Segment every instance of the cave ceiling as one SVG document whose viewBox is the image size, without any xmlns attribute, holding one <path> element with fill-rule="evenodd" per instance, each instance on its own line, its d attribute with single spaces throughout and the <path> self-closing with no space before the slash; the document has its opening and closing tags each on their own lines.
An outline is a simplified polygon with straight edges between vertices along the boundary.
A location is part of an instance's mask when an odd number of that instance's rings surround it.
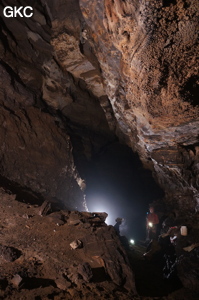
<svg viewBox="0 0 199 300">
<path fill-rule="evenodd" d="M 1 76 L 0 103 L 0 137 L 1 141 L 0 158 L 1 176 L 7 178 L 43 195 L 63 200 L 66 194 L 68 203 L 83 203 L 82 183 L 74 163 L 72 152 L 78 152 L 80 157 L 88 159 L 102 147 L 114 139 L 114 135 L 138 153 L 145 167 L 151 169 L 160 186 L 165 190 L 167 202 L 181 209 L 197 210 L 199 206 L 199 128 L 199 61 L 198 57 L 199 5 L 198 0 L 138 1 L 104 0 L 54 1 L 31 1 L 35 14 L 30 18 L 5 18 L 1 12 L 6 5 L 16 5 L 15 1 L 3 0 L 0 5 L 1 18 L 0 67 Z M 22 1 L 17 4 L 26 6 L 30 1 Z M 83 208 L 77 204 L 73 205 L 77 208 Z"/>
</svg>

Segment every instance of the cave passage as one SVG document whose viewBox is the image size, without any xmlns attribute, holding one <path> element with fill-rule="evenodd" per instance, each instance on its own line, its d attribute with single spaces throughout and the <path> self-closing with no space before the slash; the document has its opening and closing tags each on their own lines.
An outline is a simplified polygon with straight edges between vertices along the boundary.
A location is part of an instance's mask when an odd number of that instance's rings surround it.
<svg viewBox="0 0 199 300">
<path fill-rule="evenodd" d="M 86 198 L 89 211 L 105 211 L 108 213 L 107 224 L 114 225 L 116 217 L 120 217 L 124 218 L 124 222 L 120 227 L 121 234 L 134 239 L 141 239 L 145 238 L 145 223 L 146 213 L 148 209 L 148 205 L 155 200 L 160 199 L 164 194 L 160 187 L 156 183 L 152 176 L 151 171 L 144 169 L 138 155 L 134 153 L 128 146 L 121 144 L 117 141 L 113 142 L 103 148 L 90 162 L 86 169 L 86 173 L 85 174 L 87 187 L 86 192 Z"/>
</svg>

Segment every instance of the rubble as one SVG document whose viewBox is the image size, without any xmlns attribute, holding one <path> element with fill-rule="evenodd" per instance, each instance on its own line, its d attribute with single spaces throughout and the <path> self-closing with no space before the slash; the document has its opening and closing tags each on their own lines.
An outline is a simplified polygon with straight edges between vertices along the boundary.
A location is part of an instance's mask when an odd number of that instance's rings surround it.
<svg viewBox="0 0 199 300">
<path fill-rule="evenodd" d="M 51 210 L 51 203 L 48 201 L 44 201 L 40 208 L 39 207 L 39 211 L 38 214 L 42 216 L 46 216 Z"/>
<path fill-rule="evenodd" d="M 108 1 L 88 0 L 70 1 L 56 0 L 46 1 L 35 1 L 33 18 L 13 18 L 12 22 L 1 15 L 2 30 L 0 50 L 1 54 L 0 75 L 1 84 L 0 103 L 0 139 L 1 175 L 15 185 L 25 188 L 37 194 L 37 200 L 52 199 L 65 203 L 68 210 L 86 210 L 86 204 L 83 192 L 86 183 L 78 177 L 72 154 L 76 154 L 78 165 L 82 166 L 103 149 L 117 137 L 139 154 L 144 165 L 152 171 L 158 183 L 166 192 L 165 203 L 179 214 L 187 212 L 194 225 L 195 214 L 199 209 L 198 200 L 199 176 L 198 117 L 199 113 L 198 98 L 198 0 L 144 1 Z M 45 217 L 50 214 L 49 204 L 44 202 L 39 213 L 43 220 L 39 220 L 33 213 L 31 218 L 20 218 L 9 203 L 4 210 L 11 210 L 14 214 L 2 219 L 1 245 L 23 249 L 23 256 L 19 259 L 26 260 L 31 251 L 42 256 L 53 265 L 52 272 L 62 265 L 57 251 L 59 247 L 67 265 L 66 255 L 80 263 L 86 258 L 90 263 L 91 257 L 98 257 L 111 280 L 119 284 L 128 281 L 124 274 L 120 275 L 120 267 L 125 257 L 120 244 L 104 222 L 106 217 L 97 213 L 86 215 L 70 212 L 66 219 L 49 222 Z M 187 265 L 193 267 L 191 286 L 196 286 L 197 270 L 191 259 L 194 255 L 198 259 L 197 248 L 184 254 L 183 248 L 199 241 L 181 240 L 177 233 L 174 237 L 176 250 L 179 246 L 178 259 L 183 258 L 186 263 L 182 263 L 181 276 L 188 273 Z M 86 247 L 70 253 L 70 242 L 75 239 L 81 239 Z M 109 245 L 100 235 L 100 231 L 110 238 L 110 242 L 116 246 L 115 259 L 109 251 Z M 46 261 L 44 270 L 40 270 L 42 276 L 49 274 Z M 9 262 L 10 272 L 18 262 L 14 260 Z M 12 1 L 4 0 L 1 9 Z M 31 214 L 20 206 L 23 211 L 20 215 Z M 106 245 L 104 252 L 100 251 L 101 243 Z M 90 234 L 90 245 L 84 242 Z M 16 196 L 10 195 L 9 202 L 13 201 Z M 122 273 L 129 263 L 125 262 Z M 16 232 L 19 226 L 22 233 Z M 74 141 L 73 148 L 70 139 Z M 85 251 L 87 246 L 87 258 Z"/>
<path fill-rule="evenodd" d="M 1 229 L 0 238 L 2 242 L 2 236 L 6 246 L 1 245 L 1 277 L 0 284 L 2 287 L 0 294 L 1 299 L 9 300 L 8 295 L 10 283 L 16 289 L 12 289 L 12 299 L 26 298 L 31 299 L 37 295 L 47 299 L 48 294 L 56 294 L 58 299 L 64 298 L 69 299 L 96 299 L 106 299 L 106 295 L 112 293 L 112 299 L 119 297 L 122 300 L 130 299 L 132 294 L 136 294 L 134 278 L 126 253 L 113 227 L 102 222 L 108 214 L 82 212 L 62 210 L 57 212 L 49 213 L 42 217 L 36 213 L 37 209 L 33 206 L 27 207 L 26 203 L 19 202 L 4 192 L 0 193 L 0 219 L 9 219 L 9 223 Z M 68 221 L 71 219 L 82 221 L 75 225 L 71 225 Z M 23 215 L 32 215 L 32 218 L 24 218 Z M 56 225 L 59 221 L 63 222 L 60 227 Z M 77 250 L 71 251 L 71 246 Z M 9 204 L 9 210 L 5 210 Z"/>
<path fill-rule="evenodd" d="M 17 274 L 10 280 L 12 281 L 10 281 L 15 288 L 17 288 L 22 287 L 23 283 L 23 278 L 18 274 Z"/>
<path fill-rule="evenodd" d="M 70 243 L 71 249 L 72 250 L 80 248 L 82 248 L 83 244 L 82 241 L 78 240 L 74 240 L 74 241 Z"/>
<path fill-rule="evenodd" d="M 62 290 L 69 290 L 67 289 L 71 287 L 71 282 L 66 279 L 62 276 L 62 277 L 55 280 L 55 282 L 58 288 Z"/>
<path fill-rule="evenodd" d="M 86 263 L 78 264 L 79 265 L 74 264 L 68 268 L 65 272 L 65 274 L 71 282 L 72 282 L 78 285 L 85 283 L 86 283 L 90 282 L 93 277 L 93 275 L 91 267 L 89 264 L 90 263 L 84 262 Z"/>
<path fill-rule="evenodd" d="M 196 244 L 193 244 L 189 246 L 183 248 L 184 251 L 190 252 L 194 249 L 198 247 L 199 247 L 199 243 L 194 243 Z"/>
</svg>

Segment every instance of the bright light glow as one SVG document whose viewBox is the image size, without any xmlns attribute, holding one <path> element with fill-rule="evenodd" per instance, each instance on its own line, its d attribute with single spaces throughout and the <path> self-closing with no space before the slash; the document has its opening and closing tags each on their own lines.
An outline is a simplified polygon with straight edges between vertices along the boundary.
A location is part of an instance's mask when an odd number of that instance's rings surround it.
<svg viewBox="0 0 199 300">
<path fill-rule="evenodd" d="M 132 238 L 130 241 L 130 245 L 131 243 L 132 245 L 136 243 L 135 242 Z"/>
<path fill-rule="evenodd" d="M 148 223 L 149 227 L 153 227 L 153 223 L 150 222 Z"/>
<path fill-rule="evenodd" d="M 115 220 L 118 216 L 118 213 L 113 205 L 113 208 L 109 203 L 107 199 L 102 197 L 93 197 L 93 200 L 89 202 L 91 203 L 87 205 L 90 212 L 106 212 L 108 215 L 105 222 L 108 225 L 113 225 L 115 224 Z"/>
</svg>

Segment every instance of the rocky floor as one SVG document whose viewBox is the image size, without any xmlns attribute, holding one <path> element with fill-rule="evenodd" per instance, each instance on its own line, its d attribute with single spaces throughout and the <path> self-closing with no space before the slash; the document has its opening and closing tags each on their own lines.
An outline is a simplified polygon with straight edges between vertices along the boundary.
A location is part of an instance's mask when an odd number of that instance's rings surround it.
<svg viewBox="0 0 199 300">
<path fill-rule="evenodd" d="M 135 292 L 133 274 L 128 264 L 128 260 L 125 256 L 124 250 L 112 226 L 105 226 L 103 213 L 99 218 L 94 214 L 63 211 L 56 212 L 45 215 L 45 209 L 36 205 L 32 205 L 16 201 L 16 196 L 7 193 L 2 189 L 0 195 L 0 266 L 1 270 L 0 281 L 1 288 L 0 297 L 4 299 L 107 299 L 130 299 Z M 76 244 L 70 244 L 74 241 L 80 241 L 80 246 L 76 249 L 72 249 Z"/>
<path fill-rule="evenodd" d="M 161 276 L 157 264 L 143 260 L 144 247 L 136 246 L 131 250 L 125 251 L 112 226 L 108 226 L 103 222 L 107 214 L 85 213 L 64 211 L 50 212 L 46 202 L 43 207 L 17 201 L 17 196 L 1 188 L 0 195 L 0 299 L 17 299 L 26 300 L 53 299 L 57 300 L 62 299 L 119 299 L 123 300 L 140 299 L 166 299 L 171 300 L 175 299 L 184 300 L 198 299 L 195 295 L 181 287 L 177 290 L 169 283 L 165 283 Z M 135 275 L 135 279 L 130 267 L 131 263 Z"/>
<path fill-rule="evenodd" d="M 183 287 L 180 281 L 176 275 L 169 279 L 166 279 L 163 274 L 163 269 L 162 262 L 157 256 L 152 260 L 148 260 L 144 259 L 143 255 L 146 251 L 146 247 L 139 245 L 135 245 L 137 246 L 133 246 L 131 251 L 128 251 L 128 255 L 135 275 L 135 282 L 138 293 L 141 299 L 151 299 L 178 300 L 199 299 L 198 295 Z"/>
</svg>

